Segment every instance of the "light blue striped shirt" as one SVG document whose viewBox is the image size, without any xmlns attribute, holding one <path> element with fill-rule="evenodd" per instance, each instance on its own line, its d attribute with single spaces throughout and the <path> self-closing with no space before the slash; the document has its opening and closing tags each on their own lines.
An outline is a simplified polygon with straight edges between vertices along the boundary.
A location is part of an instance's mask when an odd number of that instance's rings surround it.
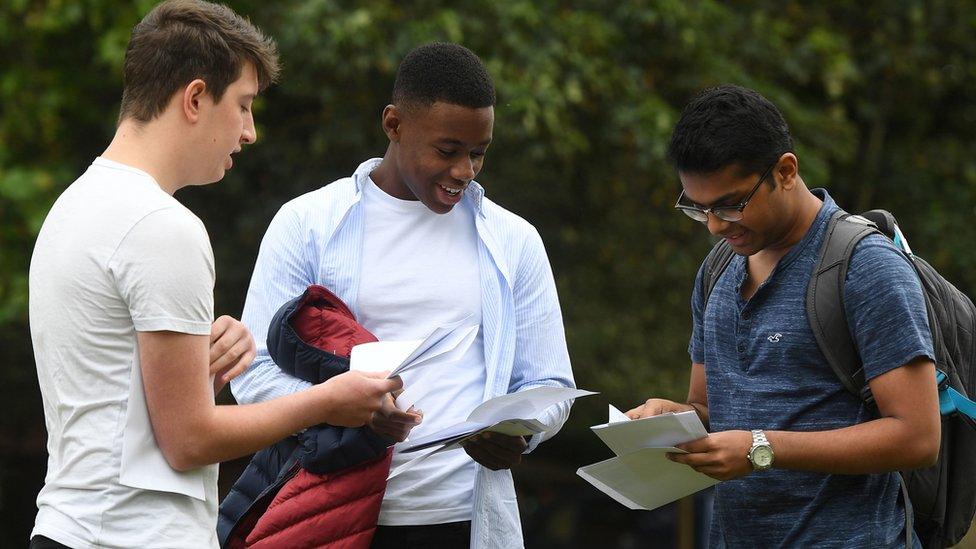
<svg viewBox="0 0 976 549">
<path fill-rule="evenodd" d="M 266 343 L 268 327 L 275 312 L 286 302 L 304 292 L 311 283 L 327 286 L 356 312 L 365 222 L 361 200 L 363 186 L 381 159 L 370 159 L 359 166 L 352 177 L 344 178 L 287 202 L 278 212 L 264 236 L 249 288 L 242 319 L 253 334 L 258 346 L 258 356 L 246 372 L 231 382 L 233 395 L 241 403 L 264 401 L 304 389 L 310 384 L 281 372 L 268 355 Z M 575 387 L 552 270 L 539 234 L 528 222 L 485 198 L 483 188 L 472 180 L 457 207 L 473 208 L 478 236 L 485 356 L 487 371 L 484 399 L 539 386 Z M 511 471 L 492 471 L 480 466 L 474 489 L 471 548 L 509 548 L 522 546 L 521 530 Z M 570 402 L 551 407 L 539 419 L 551 429 L 530 439 L 529 451 L 558 431 L 569 415 Z"/>
</svg>

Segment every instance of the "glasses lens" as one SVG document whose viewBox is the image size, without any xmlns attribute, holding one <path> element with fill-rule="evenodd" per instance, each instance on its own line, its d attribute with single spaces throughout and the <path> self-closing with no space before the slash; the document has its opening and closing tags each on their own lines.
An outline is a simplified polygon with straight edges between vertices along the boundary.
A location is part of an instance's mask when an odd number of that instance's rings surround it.
<svg viewBox="0 0 976 549">
<path fill-rule="evenodd" d="M 734 222 L 741 221 L 743 217 L 742 212 L 737 209 L 713 209 L 712 212 L 715 216 L 722 220 L 730 222 Z"/>
<path fill-rule="evenodd" d="M 705 212 L 692 208 L 679 208 L 682 212 L 690 218 L 696 221 L 705 223 L 707 220 L 707 215 Z"/>
</svg>

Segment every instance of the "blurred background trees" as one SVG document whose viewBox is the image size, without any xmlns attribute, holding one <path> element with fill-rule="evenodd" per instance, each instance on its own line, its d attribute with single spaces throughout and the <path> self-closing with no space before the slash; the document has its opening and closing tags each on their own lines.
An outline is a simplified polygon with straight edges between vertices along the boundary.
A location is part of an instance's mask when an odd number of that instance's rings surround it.
<svg viewBox="0 0 976 549">
<path fill-rule="evenodd" d="M 652 395 L 683 399 L 687 386 L 690 289 L 697 266 L 711 244 L 707 232 L 670 209 L 681 187 L 665 159 L 666 142 L 682 106 L 702 87 L 729 82 L 756 88 L 780 107 L 795 136 L 802 174 L 810 187 L 826 186 L 840 204 L 853 212 L 882 206 L 897 215 L 914 248 L 970 296 L 976 294 L 976 139 L 976 5 L 968 0 L 828 1 L 814 3 L 687 1 L 457 1 L 235 0 L 228 3 L 277 39 L 284 67 L 282 82 L 259 98 L 256 109 L 259 138 L 219 185 L 182 190 L 177 196 L 203 219 L 210 232 L 217 260 L 217 313 L 238 316 L 263 231 L 282 202 L 350 173 L 363 159 L 384 154 L 385 137 L 378 127 L 400 57 L 415 46 L 435 39 L 462 43 L 484 58 L 499 91 L 494 140 L 480 179 L 491 198 L 537 225 L 546 243 L 558 283 L 578 385 L 602 393 L 579 402 L 560 436 L 543 446 L 518 472 L 529 546 L 574 547 L 598 543 L 624 547 L 647 542 L 644 533 L 673 527 L 673 520 L 624 510 L 574 476 L 577 466 L 611 456 L 586 427 L 604 421 L 607 402 L 625 409 Z M 114 130 L 121 87 L 120 68 L 130 29 L 155 3 L 151 0 L 5 0 L 0 6 L 0 354 L 0 400 L 0 540 L 25 541 L 33 520 L 33 501 L 45 472 L 45 433 L 27 326 L 26 279 L 34 237 L 52 201 L 106 146 Z M 235 476 L 239 462 L 224 466 L 224 478 Z"/>
</svg>

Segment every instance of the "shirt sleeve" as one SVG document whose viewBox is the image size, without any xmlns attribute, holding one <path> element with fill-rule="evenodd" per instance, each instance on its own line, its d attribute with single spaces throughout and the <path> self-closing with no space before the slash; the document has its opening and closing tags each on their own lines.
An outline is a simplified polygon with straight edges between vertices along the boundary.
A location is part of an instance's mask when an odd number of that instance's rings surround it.
<svg viewBox="0 0 976 549">
<path fill-rule="evenodd" d="M 209 335 L 213 321 L 214 259 L 208 236 L 202 222 L 187 211 L 172 207 L 153 211 L 137 222 L 122 240 L 109 261 L 108 268 L 115 280 L 119 292 L 128 307 L 135 329 L 140 332 L 171 331 L 195 335 Z"/>
<path fill-rule="evenodd" d="M 871 235 L 858 243 L 850 259 L 844 291 L 845 314 L 864 368 L 866 381 L 923 356 L 934 360 L 932 340 L 921 283 L 909 259 L 882 235 Z"/>
<path fill-rule="evenodd" d="M 262 241 L 248 291 L 242 316 L 242 321 L 252 333 L 257 347 L 256 358 L 245 372 L 231 381 L 231 391 L 239 403 L 261 402 L 300 391 L 311 386 L 311 384 L 282 372 L 269 355 L 267 347 L 267 337 L 270 322 L 279 308 L 290 300 L 302 294 L 314 280 L 314 270 L 311 257 L 306 251 L 308 245 L 308 235 L 297 212 L 285 205 L 274 217 Z"/>
<path fill-rule="evenodd" d="M 510 392 L 515 392 L 541 386 L 575 387 L 566 341 L 564 326 L 552 270 L 541 238 L 535 229 L 531 228 L 516 271 L 513 291 L 515 308 L 516 340 Z M 571 405 L 568 401 L 551 407 L 538 419 L 550 428 L 546 432 L 530 438 L 528 451 L 532 450 L 542 441 L 556 434 L 568 417 Z"/>
<path fill-rule="evenodd" d="M 704 331 L 704 325 L 703 323 L 705 306 L 703 292 L 703 275 L 705 267 L 704 262 L 700 267 L 696 276 L 691 299 L 692 325 L 692 334 L 689 343 L 688 350 L 692 363 L 703 364 L 705 360 Z"/>
</svg>

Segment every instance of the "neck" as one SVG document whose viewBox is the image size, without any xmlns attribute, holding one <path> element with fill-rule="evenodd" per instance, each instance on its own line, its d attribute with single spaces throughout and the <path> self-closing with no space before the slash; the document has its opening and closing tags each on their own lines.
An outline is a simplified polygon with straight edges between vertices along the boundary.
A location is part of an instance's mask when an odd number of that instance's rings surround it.
<svg viewBox="0 0 976 549">
<path fill-rule="evenodd" d="M 418 200 L 400 178 L 397 167 L 397 162 L 395 144 L 391 142 L 380 164 L 371 172 L 370 176 L 373 182 L 382 190 L 391 196 L 403 200 Z"/>
<path fill-rule="evenodd" d="M 786 221 L 785 225 L 786 229 L 781 237 L 756 254 L 764 256 L 764 260 L 778 261 L 782 257 L 795 245 L 802 240 L 812 225 L 823 203 L 818 197 L 812 194 L 803 182 L 799 179 L 794 190 L 795 194 L 795 202 L 790 209 L 793 213 Z"/>
<path fill-rule="evenodd" d="M 172 130 L 168 128 L 166 121 L 161 118 L 141 125 L 130 119 L 123 120 L 119 125 L 112 141 L 101 156 L 107 159 L 133 167 L 148 173 L 164 191 L 171 195 L 188 184 L 182 170 L 183 163 L 178 148 L 174 143 Z"/>
</svg>

